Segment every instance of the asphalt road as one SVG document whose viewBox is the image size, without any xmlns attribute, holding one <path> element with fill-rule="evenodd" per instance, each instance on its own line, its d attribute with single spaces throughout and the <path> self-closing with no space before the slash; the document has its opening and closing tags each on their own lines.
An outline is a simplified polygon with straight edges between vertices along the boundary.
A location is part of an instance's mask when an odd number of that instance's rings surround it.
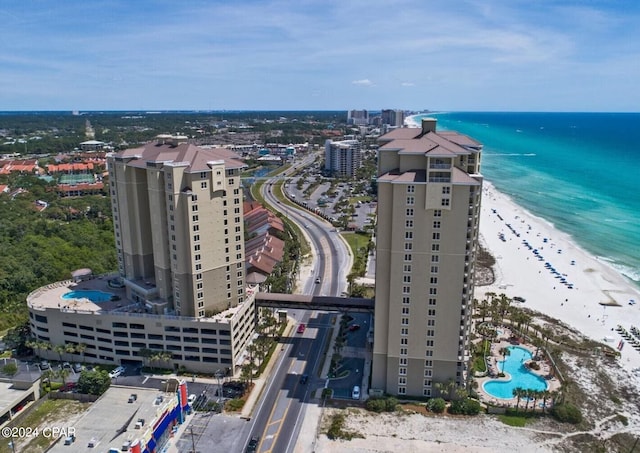
<svg viewBox="0 0 640 453">
<path fill-rule="evenodd" d="M 330 315 L 319 312 L 299 311 L 298 320 L 308 326 L 302 334 L 294 333 L 277 362 L 267 383 L 264 395 L 255 410 L 248 439 L 253 436 L 259 436 L 261 440 L 257 452 L 288 452 L 293 451 L 305 412 L 305 405 L 313 391 L 324 386 L 324 380 L 316 377 L 321 363 L 321 354 L 331 330 Z M 336 233 L 331 225 L 307 212 L 278 203 L 271 191 L 272 187 L 271 183 L 267 183 L 264 187 L 263 195 L 268 203 L 278 207 L 282 213 L 305 230 L 314 252 L 313 273 L 305 284 L 302 292 L 306 294 L 331 295 L 340 295 L 346 287 L 347 258 L 348 254 L 344 243 L 335 239 Z M 301 383 L 301 376 L 307 374 L 309 380 L 305 383 Z M 320 279 L 320 283 L 315 283 L 316 279 Z"/>
</svg>

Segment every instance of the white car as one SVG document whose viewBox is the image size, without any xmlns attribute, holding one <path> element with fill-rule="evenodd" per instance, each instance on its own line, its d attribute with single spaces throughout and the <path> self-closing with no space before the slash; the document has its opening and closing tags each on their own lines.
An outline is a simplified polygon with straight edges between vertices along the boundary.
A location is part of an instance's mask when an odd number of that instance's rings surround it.
<svg viewBox="0 0 640 453">
<path fill-rule="evenodd" d="M 358 386 L 354 386 L 352 392 L 352 399 L 357 400 L 361 399 L 360 398 L 360 387 Z"/>
<path fill-rule="evenodd" d="M 109 373 L 109 377 L 113 379 L 114 378 L 116 378 L 123 374 L 125 372 L 125 368 L 121 366 L 119 366 L 113 370 Z"/>
</svg>

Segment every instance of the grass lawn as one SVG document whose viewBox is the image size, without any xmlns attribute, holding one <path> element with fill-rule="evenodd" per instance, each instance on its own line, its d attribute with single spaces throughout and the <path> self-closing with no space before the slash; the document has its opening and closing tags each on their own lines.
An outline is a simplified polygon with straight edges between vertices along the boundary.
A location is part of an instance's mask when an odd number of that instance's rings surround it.
<svg viewBox="0 0 640 453">
<path fill-rule="evenodd" d="M 524 427 L 526 424 L 527 420 L 525 417 L 512 415 L 499 415 L 498 418 L 501 421 L 505 424 L 509 426 L 518 427 Z"/>
<path fill-rule="evenodd" d="M 349 197 L 349 203 L 351 204 L 355 204 L 359 201 L 364 202 L 362 203 L 367 203 L 371 202 L 372 198 L 371 196 L 360 196 L 356 197 Z"/>
<path fill-rule="evenodd" d="M 369 235 L 358 234 L 354 233 L 342 233 L 342 235 L 349 245 L 354 256 L 357 255 L 358 250 L 363 247 L 367 247 L 370 239 Z"/>
</svg>

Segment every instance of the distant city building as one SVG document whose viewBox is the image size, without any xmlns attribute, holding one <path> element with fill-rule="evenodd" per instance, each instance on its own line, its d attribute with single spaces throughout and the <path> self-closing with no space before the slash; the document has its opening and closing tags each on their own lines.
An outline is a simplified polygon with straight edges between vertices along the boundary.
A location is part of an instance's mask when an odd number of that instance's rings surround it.
<svg viewBox="0 0 640 453">
<path fill-rule="evenodd" d="M 390 126 L 401 127 L 403 126 L 405 117 L 405 113 L 403 110 L 385 109 L 381 111 L 381 124 L 385 124 Z"/>
<path fill-rule="evenodd" d="M 349 110 L 348 112 L 347 123 L 351 125 L 358 125 L 356 126 L 365 125 L 369 125 L 369 114 L 367 110 Z"/>
<path fill-rule="evenodd" d="M 398 128 L 379 138 L 378 161 L 378 204 L 376 250 L 375 330 L 372 375 L 372 387 L 394 395 L 428 397 L 437 395 L 435 384 L 453 381 L 461 386 L 467 382 L 474 271 L 478 233 L 482 180 L 480 172 L 481 143 L 456 132 L 436 132 L 436 120 L 423 120 L 422 128 Z"/>
<path fill-rule="evenodd" d="M 359 140 L 346 140 L 335 142 L 328 139 L 325 143 L 325 171 L 337 177 L 346 177 L 355 176 L 356 172 L 360 167 L 362 163 L 362 153 Z"/>
<path fill-rule="evenodd" d="M 90 140 L 82 142 L 81 141 L 80 146 L 81 150 L 86 151 L 99 151 L 104 149 L 106 145 L 104 142 L 95 140 Z"/>
</svg>

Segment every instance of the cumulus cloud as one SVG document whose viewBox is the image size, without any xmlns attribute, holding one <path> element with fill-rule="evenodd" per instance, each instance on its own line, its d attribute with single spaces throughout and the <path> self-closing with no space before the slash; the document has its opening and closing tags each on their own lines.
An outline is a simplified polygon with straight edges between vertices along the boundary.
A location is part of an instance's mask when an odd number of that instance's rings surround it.
<svg viewBox="0 0 640 453">
<path fill-rule="evenodd" d="M 406 87 L 411 87 L 416 85 L 412 82 L 403 82 L 402 81 L 401 86 Z"/>
<path fill-rule="evenodd" d="M 367 79 L 359 79 L 361 80 L 356 80 L 352 81 L 352 84 L 356 85 L 365 86 L 373 86 L 374 84 L 371 80 Z"/>
</svg>

